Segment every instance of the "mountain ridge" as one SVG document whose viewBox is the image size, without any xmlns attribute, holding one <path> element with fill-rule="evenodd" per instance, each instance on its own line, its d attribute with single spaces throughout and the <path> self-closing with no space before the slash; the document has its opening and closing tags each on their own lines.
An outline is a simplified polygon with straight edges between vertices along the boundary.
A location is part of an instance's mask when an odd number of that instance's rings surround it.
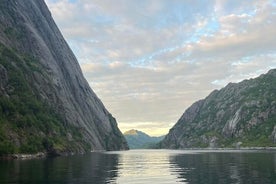
<svg viewBox="0 0 276 184">
<path fill-rule="evenodd" d="M 127 141 L 130 148 L 131 149 L 143 149 L 156 148 L 155 144 L 159 142 L 165 137 L 163 136 L 150 136 L 147 134 L 141 131 L 133 129 L 132 129 L 125 132 L 124 131 L 124 135 Z"/>
<path fill-rule="evenodd" d="M 275 137 L 276 129 L 276 69 L 272 69 L 265 74 L 263 74 L 256 78 L 247 80 L 237 83 L 230 83 L 222 89 L 213 91 L 204 99 L 197 101 L 188 108 L 160 144 L 161 148 L 181 149 L 185 148 L 202 147 L 209 147 L 213 148 L 218 147 L 238 147 L 242 146 L 247 147 L 254 147 L 258 146 L 262 147 L 269 146 L 276 146 L 276 141 Z"/>
</svg>

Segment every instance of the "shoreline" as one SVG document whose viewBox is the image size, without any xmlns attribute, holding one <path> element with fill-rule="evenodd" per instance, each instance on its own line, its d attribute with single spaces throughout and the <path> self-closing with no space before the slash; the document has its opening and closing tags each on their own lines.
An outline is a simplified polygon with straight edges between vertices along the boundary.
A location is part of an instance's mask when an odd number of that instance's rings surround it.
<svg viewBox="0 0 276 184">
<path fill-rule="evenodd" d="M 276 147 L 242 147 L 238 148 L 191 148 L 175 149 L 178 150 L 276 150 Z"/>
<path fill-rule="evenodd" d="M 37 159 L 53 157 L 53 155 L 42 152 L 37 152 L 39 153 L 31 154 L 12 154 L 4 155 L 0 156 L 0 160 L 22 160 L 33 159 Z M 235 151 L 242 150 L 247 151 L 245 150 L 250 150 L 255 151 L 253 150 L 259 151 L 257 150 L 270 151 L 276 151 L 276 147 L 242 147 L 238 148 L 193 148 L 175 149 L 166 149 L 169 150 L 184 150 L 182 151 L 189 150 L 201 150 L 210 151 L 214 150 L 223 151 L 223 150 L 227 151 L 231 151 L 231 150 Z M 75 155 L 71 153 L 67 153 L 69 154 L 65 154 L 55 155 L 56 156 L 62 156 Z M 103 150 L 99 151 L 90 151 L 93 152 L 107 152 Z M 132 150 L 140 150 L 138 149 L 129 149 Z M 153 150 L 151 149 L 142 149 L 145 150 Z M 161 149 L 152 149 L 155 150 L 163 150 Z M 79 155 L 84 155 L 82 154 L 81 154 Z"/>
<path fill-rule="evenodd" d="M 44 158 L 48 157 L 48 154 L 41 152 L 33 154 L 12 154 L 4 155 L 0 156 L 0 160 L 18 160 L 33 159 Z"/>
</svg>

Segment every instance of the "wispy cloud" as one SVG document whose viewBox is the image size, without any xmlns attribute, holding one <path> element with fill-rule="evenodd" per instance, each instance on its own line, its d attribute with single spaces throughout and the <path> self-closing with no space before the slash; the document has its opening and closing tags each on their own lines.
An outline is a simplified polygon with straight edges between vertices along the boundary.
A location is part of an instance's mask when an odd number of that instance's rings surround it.
<svg viewBox="0 0 276 184">
<path fill-rule="evenodd" d="M 184 1 L 178 0 L 173 1 L 167 0 L 150 1 L 146 0 L 137 1 L 131 0 L 46 0 L 54 18 L 77 57 L 85 75 L 91 86 L 109 110 L 117 119 L 119 125 L 123 131 L 131 127 L 152 132 L 166 132 L 178 119 L 187 107 L 195 101 L 205 97 L 208 93 L 217 88 L 221 88 L 229 82 L 237 82 L 243 79 L 254 77 L 276 66 L 276 6 L 274 0 L 247 0 L 243 1 L 209 0 Z"/>
</svg>

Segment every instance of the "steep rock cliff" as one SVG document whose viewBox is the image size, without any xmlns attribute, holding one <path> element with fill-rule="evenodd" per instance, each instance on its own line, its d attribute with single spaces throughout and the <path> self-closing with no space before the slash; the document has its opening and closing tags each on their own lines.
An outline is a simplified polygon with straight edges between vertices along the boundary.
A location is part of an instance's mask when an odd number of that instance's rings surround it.
<svg viewBox="0 0 276 184">
<path fill-rule="evenodd" d="M 243 81 L 235 84 L 231 83 L 220 90 L 216 90 L 204 99 L 194 103 L 191 107 L 189 107 L 175 125 L 169 132 L 159 146 L 163 148 L 171 148 L 176 149 L 196 147 L 229 147 L 252 146 L 276 146 L 276 73 L 276 69 L 272 69 L 266 74 L 262 75 L 257 78 Z"/>
<path fill-rule="evenodd" d="M 79 65 L 75 57 L 56 25 L 44 1 L 42 0 L 0 0 L 0 125 L 0 152 L 5 153 L 46 151 L 59 154 L 71 152 L 76 152 L 81 153 L 90 150 L 117 150 L 128 149 L 126 141 L 117 126 L 116 120 L 112 116 L 105 108 L 101 101 L 91 89 L 84 78 Z"/>
</svg>

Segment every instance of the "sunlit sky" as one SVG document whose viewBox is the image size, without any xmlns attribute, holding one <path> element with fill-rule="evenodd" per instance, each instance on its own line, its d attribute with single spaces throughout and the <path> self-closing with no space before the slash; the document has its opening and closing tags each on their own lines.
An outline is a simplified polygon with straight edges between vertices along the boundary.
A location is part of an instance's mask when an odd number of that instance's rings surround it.
<svg viewBox="0 0 276 184">
<path fill-rule="evenodd" d="M 45 0 L 53 17 L 65 38 L 78 59 L 84 74 L 90 85 L 107 108 L 115 117 L 122 132 L 134 128 L 145 132 L 151 135 L 159 135 L 166 134 L 170 128 L 174 125 L 186 109 L 194 102 L 207 96 L 212 90 L 221 88 L 230 82 L 238 82 L 244 79 L 252 78 L 266 72 L 272 68 L 276 68 L 276 0 L 270 0 Z"/>
</svg>

